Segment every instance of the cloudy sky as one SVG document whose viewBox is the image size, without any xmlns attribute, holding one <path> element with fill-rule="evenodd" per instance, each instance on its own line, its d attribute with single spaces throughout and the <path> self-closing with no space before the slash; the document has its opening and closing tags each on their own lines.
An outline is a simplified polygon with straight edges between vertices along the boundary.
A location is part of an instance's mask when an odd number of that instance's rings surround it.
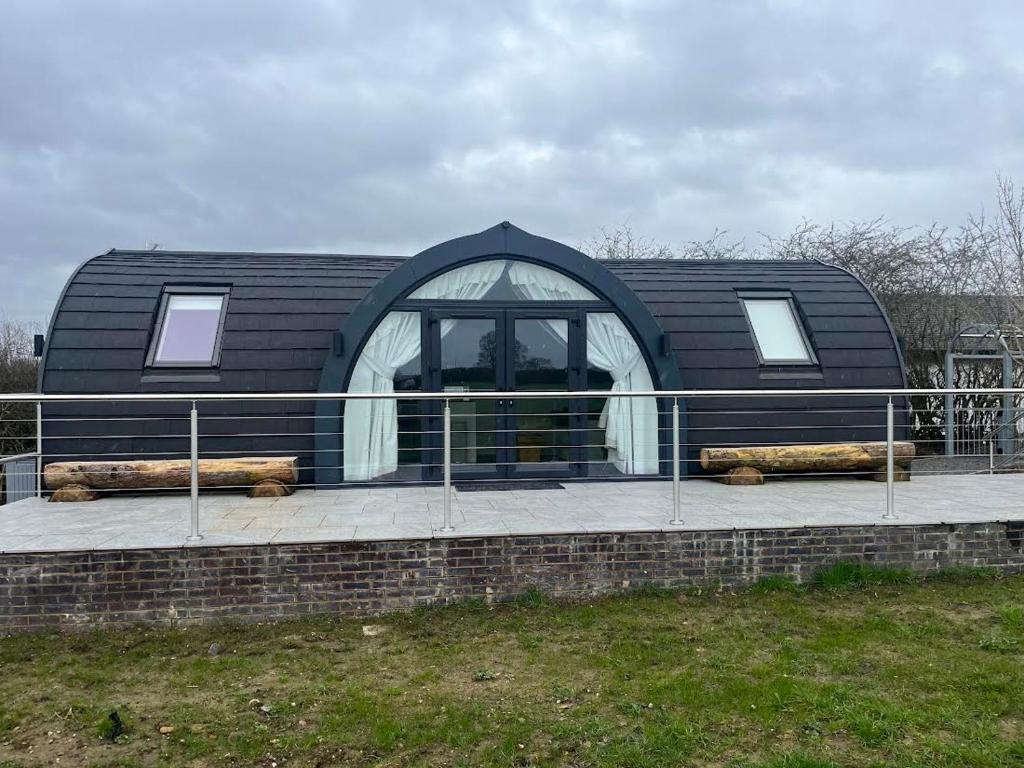
<svg viewBox="0 0 1024 768">
<path fill-rule="evenodd" d="M 755 243 L 759 232 L 785 233 L 804 217 L 825 222 L 888 216 L 895 224 L 960 223 L 968 212 L 992 204 L 996 172 L 1024 178 L 1024 7 L 1018 2 L 893 1 L 639 2 L 257 2 L 50 2 L 5 2 L 0 38 L 0 315 L 43 321 L 74 265 L 109 248 L 297 250 L 411 254 L 440 241 L 508 219 L 527 230 L 575 244 L 626 221 L 640 234 L 671 243 L 708 237 L 717 226 Z"/>
</svg>

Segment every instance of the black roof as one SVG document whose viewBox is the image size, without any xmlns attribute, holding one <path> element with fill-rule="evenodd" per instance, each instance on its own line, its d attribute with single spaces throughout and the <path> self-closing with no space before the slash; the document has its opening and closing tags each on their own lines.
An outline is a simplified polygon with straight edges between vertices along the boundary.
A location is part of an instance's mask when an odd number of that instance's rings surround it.
<svg viewBox="0 0 1024 768">
<path fill-rule="evenodd" d="M 368 292 L 406 257 L 329 254 L 147 251 L 112 250 L 83 264 L 69 282 L 53 315 L 40 384 L 43 392 L 246 391 L 316 391 L 325 357 L 332 348 L 332 333 L 344 328 L 347 317 Z M 815 378 L 797 377 L 815 387 L 900 386 L 904 383 L 897 349 L 884 312 L 860 281 L 843 270 L 814 261 L 605 260 L 601 262 L 646 304 L 669 338 L 686 388 L 750 388 L 779 385 L 779 376 L 758 366 L 755 348 L 735 292 L 748 288 L 792 291 L 821 364 L 821 375 Z M 162 290 L 165 284 L 227 284 L 232 286 L 225 326 L 219 376 L 197 374 L 190 380 L 177 383 L 154 373 L 144 376 L 144 363 Z"/>
</svg>

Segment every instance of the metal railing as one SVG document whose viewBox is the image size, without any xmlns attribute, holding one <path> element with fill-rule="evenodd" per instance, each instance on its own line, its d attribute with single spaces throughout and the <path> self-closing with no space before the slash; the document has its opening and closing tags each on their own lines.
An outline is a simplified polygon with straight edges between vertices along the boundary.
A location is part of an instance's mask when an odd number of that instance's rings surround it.
<svg viewBox="0 0 1024 768">
<path fill-rule="evenodd" d="M 1024 414 L 1019 414 L 1009 421 L 998 423 L 982 435 L 978 442 L 986 448 L 988 455 L 988 473 L 992 474 L 997 470 L 1014 465 L 1024 459 L 1024 436 L 1018 430 L 1020 419 L 1024 418 Z M 997 461 L 997 445 L 1000 449 L 999 457 Z"/>
<path fill-rule="evenodd" d="M 370 483 L 420 484 L 440 482 L 443 488 L 443 531 L 454 531 L 452 502 L 455 479 L 453 469 L 475 466 L 465 460 L 467 436 L 488 436 L 497 456 L 503 452 L 512 458 L 488 464 L 536 465 L 541 470 L 556 464 L 580 465 L 587 479 L 632 479 L 590 473 L 610 463 L 607 457 L 590 458 L 589 453 L 608 449 L 606 441 L 581 439 L 602 429 L 591 425 L 597 411 L 585 403 L 606 403 L 611 399 L 655 398 L 657 405 L 658 477 L 672 478 L 671 525 L 682 525 L 684 497 L 681 487 L 698 447 L 711 445 L 744 446 L 755 444 L 743 436 L 754 433 L 772 435 L 765 445 L 790 445 L 843 442 L 886 442 L 884 521 L 896 520 L 896 432 L 912 422 L 911 398 L 949 394 L 994 396 L 1024 395 L 1021 389 L 796 389 L 643 391 L 571 391 L 328 393 L 256 393 L 0 394 L 0 401 L 35 403 L 35 450 L 20 457 L 35 457 L 37 495 L 43 496 L 44 462 L 50 458 L 93 459 L 108 455 L 88 446 L 106 441 L 119 447 L 108 454 L 127 459 L 174 455 L 187 456 L 190 503 L 190 541 L 202 540 L 200 512 L 200 448 L 204 441 L 272 441 L 270 449 L 209 449 L 207 456 L 304 454 L 303 474 L 308 476 L 320 450 L 312 446 L 298 450 L 277 448 L 272 442 L 299 439 L 311 445 L 315 437 L 327 435 L 341 443 L 343 430 L 335 416 L 317 417 L 312 406 L 319 401 L 394 401 L 417 404 L 417 413 L 397 415 L 400 422 L 414 425 L 399 432 L 417 443 L 398 450 L 419 454 L 419 478 L 371 478 Z M 556 401 L 565 405 L 558 413 L 521 411 L 514 416 L 561 420 L 549 427 L 502 426 L 494 423 L 493 411 L 459 416 L 469 423 L 453 428 L 452 404 L 491 401 Z M 546 437 L 542 447 L 569 459 L 524 462 L 526 447 L 515 437 L 525 432 Z M 132 440 L 188 440 L 188 451 L 135 449 Z M 246 404 L 306 404 L 306 410 L 281 413 L 246 412 Z M 137 408 L 146 405 L 187 405 L 187 431 L 177 428 L 186 415 L 164 410 L 151 414 Z M 215 429 L 222 422 L 255 424 L 255 431 L 229 433 Z M 67 426 L 76 423 L 102 424 L 105 430 L 74 435 Z M 303 425 L 302 431 L 273 429 L 275 419 L 296 420 Z M 125 410 L 114 415 L 91 411 L 89 406 L 119 404 Z M 925 453 L 942 454 L 943 435 L 930 446 L 918 440 Z M 814 439 L 825 433 L 862 435 L 848 440 Z M 132 426 L 156 421 L 152 434 L 140 435 Z M 201 418 L 200 405 L 220 406 Z M 67 448 L 77 440 L 84 445 L 79 451 Z M 344 465 L 328 467 L 342 472 Z M 433 417 L 441 424 L 431 427 Z"/>
<path fill-rule="evenodd" d="M 1017 428 L 1017 421 L 1024 416 L 1024 409 L 1019 398 L 1005 390 L 985 390 L 981 392 L 965 389 L 946 396 L 943 408 L 945 416 L 946 454 L 952 456 L 971 455 L 988 449 L 990 442 L 995 442 L 994 451 L 1006 455 L 1015 454 L 1024 450 L 1024 436 Z"/>
<path fill-rule="evenodd" d="M 14 501 L 32 495 L 41 496 L 41 490 L 39 481 L 40 473 L 40 455 L 35 452 L 28 452 L 12 455 L 0 456 L 0 472 L 3 476 L 4 486 L 3 501 L 11 502 L 13 494 Z M 18 465 L 24 463 L 36 468 L 31 472 L 33 488 L 31 492 L 14 481 L 23 478 L 27 473 Z M 12 476 L 12 467 L 15 471 Z"/>
</svg>

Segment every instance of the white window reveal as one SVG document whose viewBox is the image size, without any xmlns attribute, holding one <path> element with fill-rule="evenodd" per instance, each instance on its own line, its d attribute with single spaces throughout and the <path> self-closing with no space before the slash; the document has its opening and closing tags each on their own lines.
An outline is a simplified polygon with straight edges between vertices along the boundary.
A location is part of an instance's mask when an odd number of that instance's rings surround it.
<svg viewBox="0 0 1024 768">
<path fill-rule="evenodd" d="M 798 320 L 791 300 L 787 298 L 766 298 L 762 299 L 745 298 L 741 300 L 752 330 L 762 361 L 766 363 L 810 363 L 814 361 L 806 339 Z"/>
<path fill-rule="evenodd" d="M 154 353 L 150 364 L 168 366 L 212 366 L 216 364 L 219 353 L 219 343 L 226 295 L 222 293 L 192 295 L 174 293 L 166 295 Z"/>
</svg>

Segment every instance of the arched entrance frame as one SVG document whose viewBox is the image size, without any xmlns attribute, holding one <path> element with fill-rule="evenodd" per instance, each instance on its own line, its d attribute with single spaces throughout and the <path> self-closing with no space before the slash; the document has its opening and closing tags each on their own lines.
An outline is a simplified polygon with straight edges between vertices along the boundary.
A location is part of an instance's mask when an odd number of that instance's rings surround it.
<svg viewBox="0 0 1024 768">
<path fill-rule="evenodd" d="M 947 341 L 944 375 L 944 386 L 951 389 L 956 387 L 958 363 L 977 366 L 996 361 L 1000 362 L 1000 388 L 1012 389 L 1024 364 L 1024 329 L 1013 324 L 974 323 L 960 329 Z M 1007 458 L 1020 454 L 1019 439 L 1016 434 L 1016 423 L 1020 414 L 1014 395 L 1006 394 L 1001 397 L 1001 407 L 993 425 L 986 433 L 984 424 L 972 434 L 969 425 L 961 424 L 961 440 L 957 438 L 957 424 L 955 418 L 957 407 L 954 394 L 948 393 L 944 396 L 946 456 L 953 456 L 961 452 L 958 442 L 980 444 L 976 450 L 984 450 L 984 444 L 995 439 L 1000 454 Z M 985 386 L 993 386 L 989 381 Z"/>
<path fill-rule="evenodd" d="M 558 271 L 577 281 L 607 301 L 634 335 L 658 389 L 682 389 L 683 384 L 665 332 L 646 306 L 624 283 L 599 262 L 566 245 L 528 233 L 504 221 L 482 232 L 450 240 L 423 251 L 402 264 L 378 283 L 356 307 L 341 329 L 342 343 L 325 361 L 318 391 L 322 393 L 343 393 L 347 390 L 355 364 L 367 339 L 394 304 L 437 275 L 472 262 L 505 258 L 535 263 Z M 343 461 L 341 430 L 326 427 L 343 415 L 342 400 L 316 400 L 315 481 L 318 487 L 341 486 Z M 662 474 L 671 474 L 670 444 L 671 426 L 663 416 L 659 425 Z M 659 411 L 663 414 L 670 412 L 671 403 L 660 398 Z M 685 433 L 685 410 L 680 402 L 681 435 Z M 680 473 L 686 474 L 685 458 Z"/>
</svg>

